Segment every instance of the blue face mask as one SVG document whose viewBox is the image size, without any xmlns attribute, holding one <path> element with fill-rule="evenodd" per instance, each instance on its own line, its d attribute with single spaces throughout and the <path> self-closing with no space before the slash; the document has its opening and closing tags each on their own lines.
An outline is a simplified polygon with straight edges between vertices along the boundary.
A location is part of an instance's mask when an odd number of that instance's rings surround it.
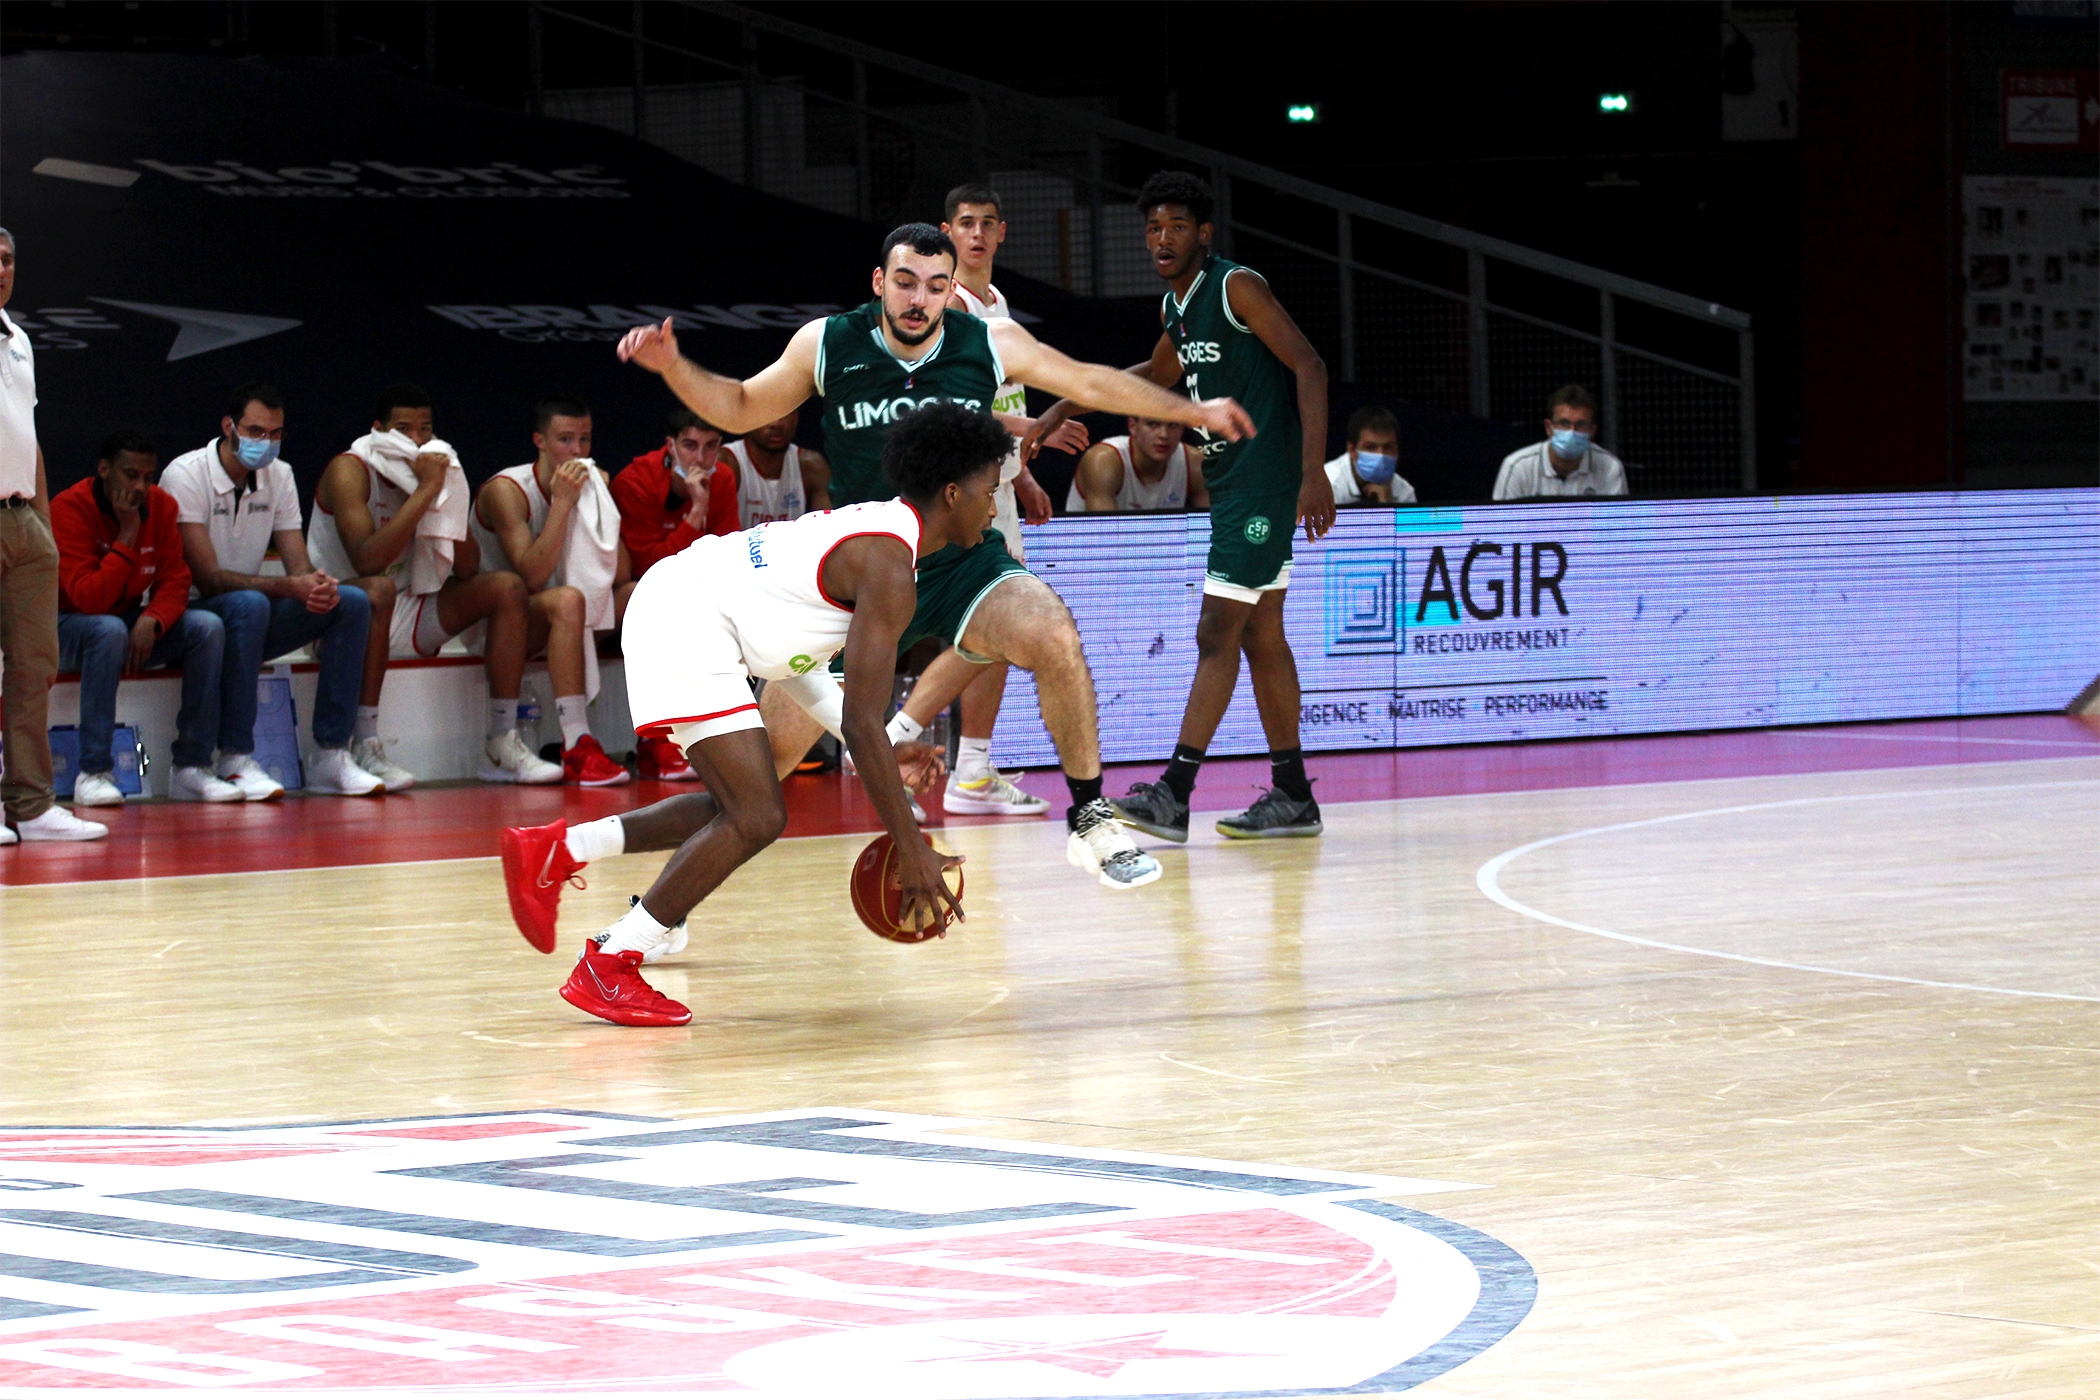
<svg viewBox="0 0 2100 1400">
<path fill-rule="evenodd" d="M 1582 457 L 1589 449 L 1591 442 L 1591 434 L 1573 429 L 1554 429 L 1550 438 L 1552 452 L 1563 460 L 1573 460 Z"/>
<path fill-rule="evenodd" d="M 258 439 L 236 436 L 235 441 L 236 455 L 243 465 L 251 471 L 260 470 L 276 460 L 279 452 L 279 443 L 266 439 Z"/>
<path fill-rule="evenodd" d="M 1397 457 L 1392 455 L 1358 451 L 1354 460 L 1355 471 L 1362 480 L 1370 484 L 1385 484 L 1394 477 L 1397 466 Z"/>
</svg>

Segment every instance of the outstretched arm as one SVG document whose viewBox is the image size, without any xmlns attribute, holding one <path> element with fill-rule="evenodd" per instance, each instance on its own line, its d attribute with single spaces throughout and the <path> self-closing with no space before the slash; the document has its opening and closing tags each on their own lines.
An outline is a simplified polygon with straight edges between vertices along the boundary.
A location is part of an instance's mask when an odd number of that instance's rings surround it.
<svg viewBox="0 0 2100 1400">
<path fill-rule="evenodd" d="M 1075 361 L 1037 340 L 1016 321 L 1003 320 L 987 323 L 1008 376 L 1025 384 L 1075 400 L 1088 409 L 1183 423 L 1231 440 L 1255 435 L 1254 425 L 1244 410 L 1231 399 L 1192 401 L 1138 375 L 1106 366 Z"/>
<path fill-rule="evenodd" d="M 741 434 L 787 415 L 817 391 L 816 368 L 824 321 L 811 321 L 797 331 L 777 361 L 749 379 L 737 380 L 707 371 L 680 354 L 671 318 L 659 325 L 636 327 L 624 335 L 617 348 L 618 356 L 659 374 L 675 395 L 691 410 L 729 434 Z"/>
<path fill-rule="evenodd" d="M 1331 530 L 1336 516 L 1332 490 L 1324 469 L 1327 416 L 1327 371 L 1323 361 L 1262 277 L 1239 268 L 1227 277 L 1224 291 L 1232 312 L 1295 375 L 1302 432 L 1302 480 L 1297 512 L 1310 543 Z"/>
</svg>

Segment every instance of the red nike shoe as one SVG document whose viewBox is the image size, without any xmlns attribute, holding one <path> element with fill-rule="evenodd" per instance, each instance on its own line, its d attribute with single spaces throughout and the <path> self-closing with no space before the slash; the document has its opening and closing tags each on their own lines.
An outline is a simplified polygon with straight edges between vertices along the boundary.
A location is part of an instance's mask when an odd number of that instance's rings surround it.
<svg viewBox="0 0 2100 1400">
<path fill-rule="evenodd" d="M 594 736 L 587 734 L 563 752 L 562 763 L 566 782 L 586 787 L 604 787 L 629 783 L 633 778 L 626 768 L 610 759 Z"/>
<path fill-rule="evenodd" d="M 683 782 L 698 781 L 698 776 L 674 741 L 661 732 L 637 736 L 637 768 L 640 777 L 662 781 Z"/>
<path fill-rule="evenodd" d="M 558 940 L 558 909 L 564 884 L 586 888 L 579 874 L 586 864 L 574 859 L 566 846 L 566 821 L 558 820 L 545 826 L 503 829 L 499 840 L 509 906 L 518 930 L 534 948 L 543 953 L 553 953 Z"/>
<path fill-rule="evenodd" d="M 692 1019 L 689 1008 L 656 992 L 638 973 L 643 954 L 634 950 L 610 955 L 599 952 L 595 944 L 588 942 L 569 980 L 558 990 L 562 998 L 577 1008 L 619 1025 L 654 1027 L 686 1025 Z"/>
</svg>

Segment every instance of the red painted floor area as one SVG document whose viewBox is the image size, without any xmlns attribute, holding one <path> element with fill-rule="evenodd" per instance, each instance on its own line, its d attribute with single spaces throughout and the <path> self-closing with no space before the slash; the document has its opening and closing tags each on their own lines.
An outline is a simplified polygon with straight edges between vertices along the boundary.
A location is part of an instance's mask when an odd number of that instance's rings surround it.
<svg viewBox="0 0 2100 1400">
<path fill-rule="evenodd" d="M 0 848 L 0 884 L 43 884 L 492 856 L 501 826 L 585 820 L 631 809 L 696 786 L 639 782 L 615 790 L 441 786 L 378 799 L 306 798 L 227 806 L 149 802 L 90 813 L 113 828 L 108 840 L 84 844 L 29 844 Z M 2100 724 L 2058 714 L 1317 755 L 1306 760 L 1322 800 L 1336 802 L 2100 755 Z M 857 782 L 832 774 L 789 779 L 789 837 L 873 831 L 880 827 Z M 1194 804 L 1201 812 L 1242 807 L 1268 779 L 1263 759 L 1226 759 L 1206 765 Z M 1021 786 L 1053 801 L 1052 820 L 1067 800 L 1056 772 L 1033 772 Z M 1157 774 L 1159 764 L 1112 767 L 1106 785 L 1110 794 Z M 957 818 L 957 825 L 997 819 Z"/>
</svg>

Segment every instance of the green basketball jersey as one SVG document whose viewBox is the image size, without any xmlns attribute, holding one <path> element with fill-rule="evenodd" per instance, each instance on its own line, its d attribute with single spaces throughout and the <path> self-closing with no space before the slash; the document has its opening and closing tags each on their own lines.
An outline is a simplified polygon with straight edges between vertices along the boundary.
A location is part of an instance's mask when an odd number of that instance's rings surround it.
<svg viewBox="0 0 2100 1400">
<path fill-rule="evenodd" d="M 835 506 L 889 498 L 896 493 L 882 471 L 881 458 L 889 427 L 903 414 L 930 403 L 949 400 L 975 411 L 990 411 L 1004 379 L 1004 369 L 991 342 L 986 323 L 965 313 L 945 313 L 935 340 L 914 363 L 899 361 L 883 339 L 879 302 L 872 301 L 859 308 L 827 318 L 818 353 L 815 382 L 824 401 L 823 436 L 831 471 L 830 497 Z"/>
<path fill-rule="evenodd" d="M 1235 319 L 1226 296 L 1226 278 L 1241 266 L 1212 253 L 1184 299 L 1177 300 L 1170 287 L 1163 299 L 1163 327 L 1182 365 L 1184 390 L 1190 399 L 1230 397 L 1238 401 L 1253 419 L 1259 435 L 1236 443 L 1194 427 L 1188 430 L 1188 441 L 1202 454 L 1205 485 L 1214 498 L 1222 492 L 1295 489 L 1302 476 L 1302 435 L 1294 375 L 1252 331 Z"/>
</svg>

